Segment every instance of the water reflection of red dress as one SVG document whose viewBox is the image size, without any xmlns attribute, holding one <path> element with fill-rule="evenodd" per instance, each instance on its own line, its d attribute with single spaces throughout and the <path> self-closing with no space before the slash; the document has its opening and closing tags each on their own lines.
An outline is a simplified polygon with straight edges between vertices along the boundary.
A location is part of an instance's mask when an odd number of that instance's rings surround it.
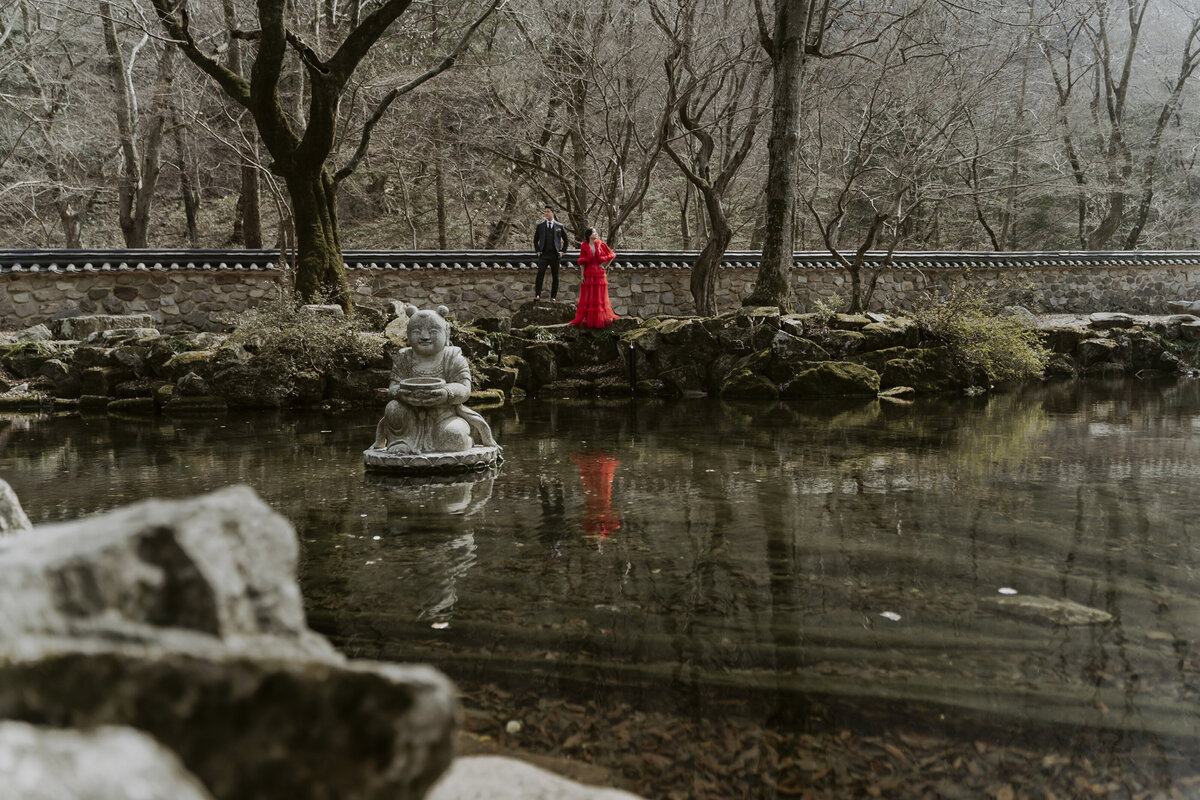
<svg viewBox="0 0 1200 800">
<path fill-rule="evenodd" d="M 583 486 L 586 506 L 583 522 L 585 534 L 607 538 L 621 527 L 620 517 L 612 507 L 611 492 L 615 470 L 620 462 L 618 458 L 603 451 L 573 453 L 571 458 L 577 464 Z"/>
<path fill-rule="evenodd" d="M 581 242 L 578 262 L 583 268 L 583 281 L 581 285 L 576 316 L 569 324 L 583 327 L 598 328 L 605 328 L 618 318 L 614 312 L 610 303 L 606 273 L 602 265 L 614 259 L 616 254 L 603 242 L 597 239 L 594 249 L 589 242 Z"/>
</svg>

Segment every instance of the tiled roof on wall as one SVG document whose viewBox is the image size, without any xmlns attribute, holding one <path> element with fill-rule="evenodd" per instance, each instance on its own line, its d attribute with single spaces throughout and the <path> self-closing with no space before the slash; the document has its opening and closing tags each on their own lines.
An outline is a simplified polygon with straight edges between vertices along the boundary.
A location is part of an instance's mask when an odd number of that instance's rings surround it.
<svg viewBox="0 0 1200 800">
<path fill-rule="evenodd" d="M 281 258 L 278 250 L 21 250 L 0 250 L 0 273 L 56 273 L 187 270 L 210 271 L 257 271 L 277 269 Z M 905 252 L 892 254 L 892 266 L 897 269 L 1072 268 L 1087 267 L 1200 266 L 1200 251 L 1095 251 L 1005 252 L 958 252 Z M 350 270 L 518 270 L 536 268 L 536 256 L 520 251 L 359 251 L 344 251 L 344 262 Z M 622 251 L 611 266 L 617 269 L 691 269 L 699 254 L 693 251 Z M 793 266 L 802 269 L 841 269 L 841 263 L 826 252 L 795 252 Z M 758 251 L 729 251 L 720 264 L 724 268 L 757 269 L 761 255 Z M 873 252 L 866 255 L 867 266 L 877 266 L 885 260 L 886 253 Z M 564 253 L 564 261 L 575 261 L 577 252 Z"/>
</svg>

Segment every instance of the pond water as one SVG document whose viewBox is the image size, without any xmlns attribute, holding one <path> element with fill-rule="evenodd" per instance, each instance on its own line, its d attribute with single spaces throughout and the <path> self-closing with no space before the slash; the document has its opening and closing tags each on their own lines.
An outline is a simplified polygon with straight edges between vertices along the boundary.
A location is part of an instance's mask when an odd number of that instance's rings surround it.
<svg viewBox="0 0 1200 800">
<path fill-rule="evenodd" d="M 246 482 L 295 525 L 302 543 L 301 579 L 311 623 L 350 656 L 434 663 L 460 682 L 471 727 L 486 741 L 596 763 L 647 797 L 915 796 L 1150 797 L 1162 791 L 1194 796 L 1200 780 L 1200 532 L 1196 520 L 1200 465 L 1200 382 L 1055 383 L 991 397 L 923 399 L 915 403 L 741 404 L 713 400 L 532 401 L 486 412 L 507 459 L 498 472 L 447 484 L 366 475 L 359 454 L 371 442 L 378 413 L 228 415 L 217 419 L 123 420 L 106 417 L 10 415 L 0 422 L 0 475 L 12 484 L 34 523 L 73 518 L 149 496 L 183 496 Z M 1004 607 L 1018 598 L 1069 601 L 1109 616 L 1100 623 L 1064 626 L 1049 612 Z"/>
</svg>

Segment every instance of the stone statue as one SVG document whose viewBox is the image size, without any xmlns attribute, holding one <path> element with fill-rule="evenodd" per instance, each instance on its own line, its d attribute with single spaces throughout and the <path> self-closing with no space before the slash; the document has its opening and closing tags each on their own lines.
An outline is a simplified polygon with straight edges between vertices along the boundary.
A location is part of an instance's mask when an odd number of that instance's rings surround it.
<svg viewBox="0 0 1200 800">
<path fill-rule="evenodd" d="M 464 406 L 471 393 L 471 378 L 469 366 L 459 347 L 449 346 L 449 324 L 443 316 L 449 311 L 444 305 L 432 310 L 418 310 L 410 305 L 407 329 L 408 345 L 395 354 L 389 389 L 390 400 L 377 429 L 375 442 L 364 454 L 367 466 L 405 469 L 478 468 L 490 466 L 499 460 L 499 448 L 486 421 L 479 413 Z M 448 457 L 453 454 L 464 454 L 456 458 Z"/>
</svg>

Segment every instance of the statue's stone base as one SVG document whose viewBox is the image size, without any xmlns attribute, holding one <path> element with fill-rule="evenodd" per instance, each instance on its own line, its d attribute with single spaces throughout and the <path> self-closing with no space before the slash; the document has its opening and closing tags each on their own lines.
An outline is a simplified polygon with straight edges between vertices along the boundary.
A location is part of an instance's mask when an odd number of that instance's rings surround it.
<svg viewBox="0 0 1200 800">
<path fill-rule="evenodd" d="M 448 473 L 465 472 L 487 469 L 498 465 L 502 460 L 499 447 L 476 445 L 469 450 L 457 453 L 431 453 L 409 454 L 392 453 L 385 450 L 371 449 L 363 451 L 364 463 L 367 469 L 400 473 Z"/>
</svg>

